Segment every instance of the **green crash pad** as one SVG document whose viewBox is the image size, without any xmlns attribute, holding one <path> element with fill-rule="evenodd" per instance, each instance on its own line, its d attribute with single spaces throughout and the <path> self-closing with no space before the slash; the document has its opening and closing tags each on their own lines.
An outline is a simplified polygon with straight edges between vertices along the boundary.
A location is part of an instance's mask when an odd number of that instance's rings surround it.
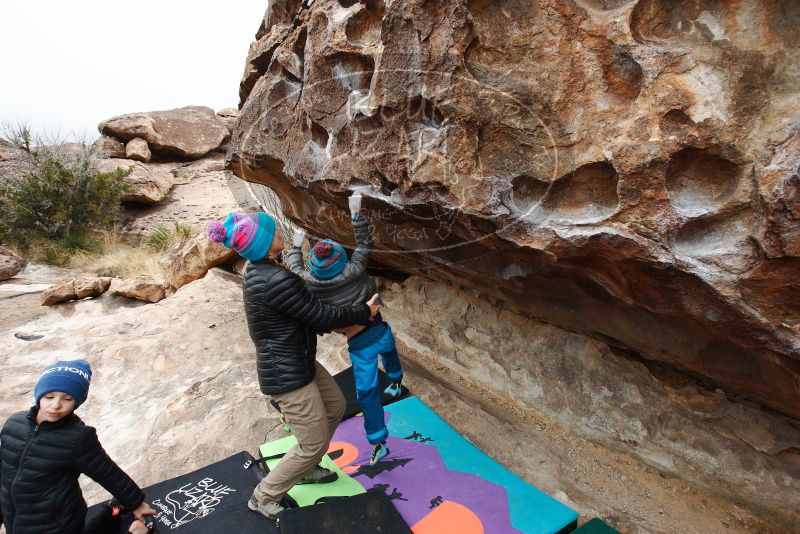
<svg viewBox="0 0 800 534">
<path fill-rule="evenodd" d="M 347 497 L 365 493 L 364 487 L 346 474 L 325 454 L 320 465 L 337 473 L 339 478 L 334 482 L 323 484 L 314 484 L 296 485 L 289 491 L 289 495 L 301 506 L 307 506 L 315 504 L 318 499 L 325 497 Z M 291 447 L 297 443 L 295 436 L 288 436 L 281 439 L 261 445 L 260 452 L 262 458 L 286 453 Z M 279 458 L 266 461 L 267 468 L 272 469 L 282 460 Z"/>
<path fill-rule="evenodd" d="M 577 533 L 580 534 L 621 534 L 617 530 L 610 526 L 602 520 L 598 518 L 594 518 L 589 521 L 573 532 L 573 534 Z"/>
</svg>

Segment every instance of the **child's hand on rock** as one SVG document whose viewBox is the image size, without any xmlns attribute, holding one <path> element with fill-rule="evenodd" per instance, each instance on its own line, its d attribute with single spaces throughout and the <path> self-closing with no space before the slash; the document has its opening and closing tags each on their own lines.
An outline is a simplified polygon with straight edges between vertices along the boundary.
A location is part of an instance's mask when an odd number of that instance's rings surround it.
<svg viewBox="0 0 800 534">
<path fill-rule="evenodd" d="M 356 213 L 360 212 L 362 200 L 362 196 L 360 192 L 355 192 L 349 197 L 348 201 L 351 214 L 355 215 Z"/>
<path fill-rule="evenodd" d="M 305 239 L 305 231 L 302 229 L 295 229 L 293 237 L 293 246 L 297 248 L 301 248 L 303 243 Z"/>
</svg>

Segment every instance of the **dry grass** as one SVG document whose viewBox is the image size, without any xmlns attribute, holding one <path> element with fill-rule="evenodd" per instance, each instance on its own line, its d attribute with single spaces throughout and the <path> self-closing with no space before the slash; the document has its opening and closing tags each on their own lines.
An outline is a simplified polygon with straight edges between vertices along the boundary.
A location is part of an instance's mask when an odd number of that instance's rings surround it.
<svg viewBox="0 0 800 534">
<path fill-rule="evenodd" d="M 140 275 L 153 275 L 163 272 L 158 262 L 163 253 L 143 247 L 137 247 L 123 242 L 116 228 L 109 231 L 104 231 L 99 236 L 99 252 L 93 253 L 77 252 L 70 257 L 69 266 L 93 272 L 99 276 L 104 276 L 128 278 Z"/>
</svg>

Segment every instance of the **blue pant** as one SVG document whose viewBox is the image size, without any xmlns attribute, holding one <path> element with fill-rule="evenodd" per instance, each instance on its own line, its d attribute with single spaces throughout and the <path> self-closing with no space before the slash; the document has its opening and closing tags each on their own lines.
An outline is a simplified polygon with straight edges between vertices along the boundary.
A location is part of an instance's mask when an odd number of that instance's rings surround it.
<svg viewBox="0 0 800 534">
<path fill-rule="evenodd" d="M 364 418 L 364 425 L 368 441 L 374 445 L 385 441 L 388 435 L 388 431 L 385 424 L 383 406 L 381 401 L 382 393 L 379 387 L 378 374 L 378 355 L 382 358 L 384 368 L 389 379 L 393 382 L 401 381 L 403 373 L 391 328 L 385 323 L 380 323 L 369 327 L 348 342 L 350 355 L 354 371 L 357 399 L 361 406 Z"/>
</svg>

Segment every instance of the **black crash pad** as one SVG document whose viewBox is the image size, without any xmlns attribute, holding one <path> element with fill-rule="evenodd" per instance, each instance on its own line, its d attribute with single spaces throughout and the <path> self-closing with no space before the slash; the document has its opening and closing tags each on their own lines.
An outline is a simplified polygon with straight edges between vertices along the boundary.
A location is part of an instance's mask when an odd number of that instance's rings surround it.
<svg viewBox="0 0 800 534">
<path fill-rule="evenodd" d="M 163 534 L 172 532 L 188 534 L 217 534 L 230 531 L 234 527 L 236 534 L 276 534 L 280 532 L 275 522 L 249 510 L 246 503 L 252 494 L 254 488 L 262 478 L 261 472 L 252 456 L 246 452 L 241 452 L 226 459 L 181 476 L 144 488 L 146 500 L 157 513 L 155 520 L 156 532 Z M 113 520 L 113 526 L 95 532 L 106 534 L 126 534 L 133 519 L 130 513 L 125 513 Z M 86 523 L 98 522 L 107 515 L 108 503 L 104 503 L 90 507 Z"/>
<path fill-rule="evenodd" d="M 347 419 L 353 417 L 362 411 L 356 397 L 355 379 L 354 374 L 353 367 L 351 366 L 333 376 L 343 393 L 347 404 L 343 419 Z M 392 403 L 407 397 L 410 391 L 404 386 L 401 386 L 402 390 L 402 395 L 393 398 L 387 395 L 382 395 L 382 403 L 384 406 Z M 383 370 L 379 370 L 379 388 L 384 391 L 391 383 Z"/>
<path fill-rule="evenodd" d="M 369 491 L 350 497 L 333 497 L 312 506 L 293 508 L 280 513 L 278 517 L 278 524 L 282 534 L 302 534 L 315 533 L 336 534 L 412 534 L 412 532 L 386 495 L 378 491 Z"/>
</svg>

